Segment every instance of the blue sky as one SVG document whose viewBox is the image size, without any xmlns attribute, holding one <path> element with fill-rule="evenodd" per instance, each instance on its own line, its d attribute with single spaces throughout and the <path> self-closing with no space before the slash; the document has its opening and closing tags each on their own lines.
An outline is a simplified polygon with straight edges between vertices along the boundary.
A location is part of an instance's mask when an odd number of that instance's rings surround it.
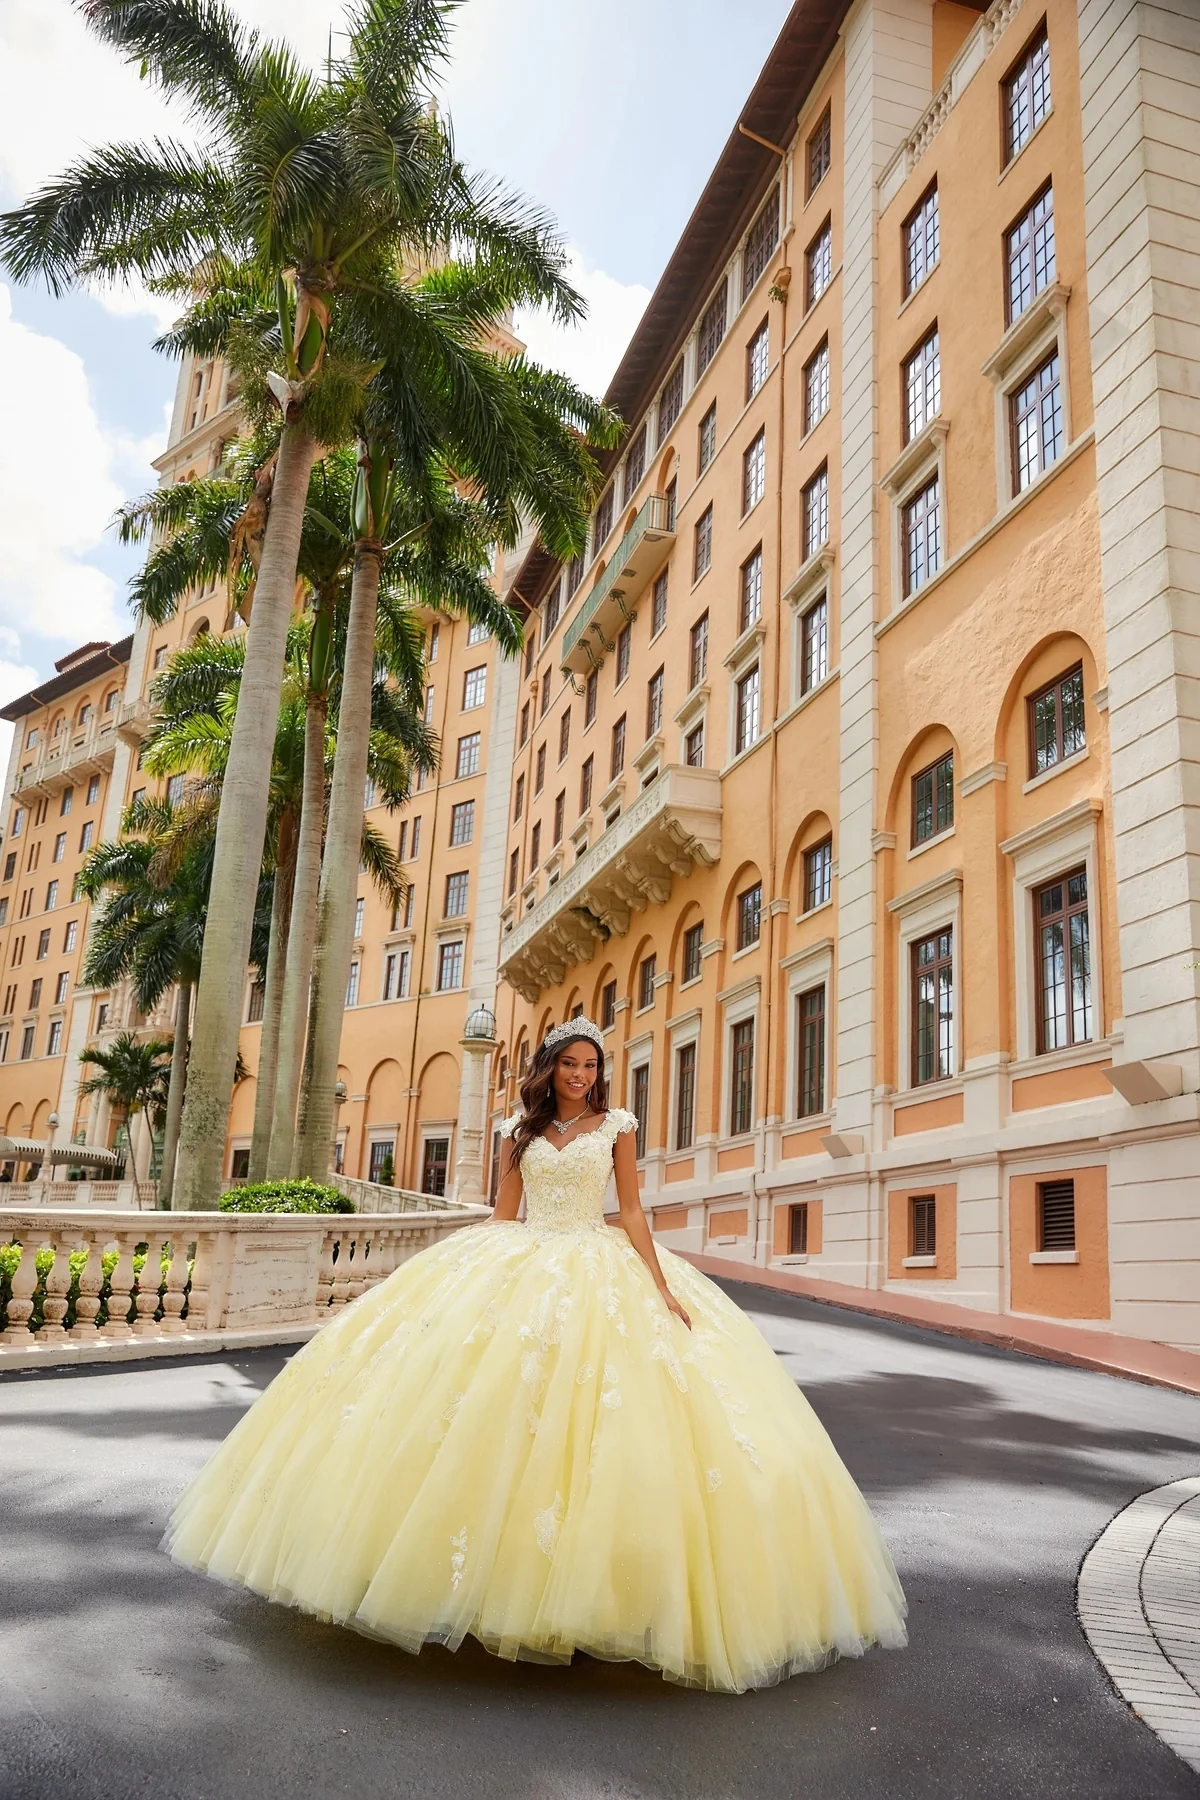
<svg viewBox="0 0 1200 1800">
<path fill-rule="evenodd" d="M 446 95 L 460 149 L 470 162 L 502 176 L 553 211 L 573 251 L 577 279 L 592 303 L 589 324 L 567 336 L 536 320 L 522 322 L 533 353 L 556 360 L 598 391 L 604 386 L 787 12 L 785 0 L 469 0 L 459 11 Z M 129 629 L 123 589 L 136 554 L 120 550 L 105 527 L 116 503 L 152 484 L 151 458 L 162 446 L 175 368 L 149 348 L 158 326 L 146 299 L 133 294 L 51 296 L 0 284 L 0 388 L 5 414 L 0 455 L 0 702 L 23 690 L 76 642 Z M 11 206 L 86 147 L 113 139 L 189 130 L 112 53 L 90 40 L 68 0 L 5 0 L 0 10 L 0 206 Z M 245 19 L 267 31 L 289 29 L 304 54 L 319 59 L 341 10 L 327 0 L 234 0 Z"/>
</svg>

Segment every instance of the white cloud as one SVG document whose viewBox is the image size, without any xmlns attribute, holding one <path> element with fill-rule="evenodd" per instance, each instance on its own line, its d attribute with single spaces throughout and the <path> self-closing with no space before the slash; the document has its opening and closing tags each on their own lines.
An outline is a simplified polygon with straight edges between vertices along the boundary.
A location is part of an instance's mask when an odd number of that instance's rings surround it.
<svg viewBox="0 0 1200 1800">
<path fill-rule="evenodd" d="M 603 394 L 640 319 L 650 296 L 648 288 L 639 284 L 623 284 L 602 270 L 588 268 L 579 250 L 571 250 L 569 278 L 588 303 L 588 316 L 582 325 L 563 329 L 542 313 L 518 315 L 515 329 L 535 360 L 564 371 L 596 396 Z"/>
</svg>

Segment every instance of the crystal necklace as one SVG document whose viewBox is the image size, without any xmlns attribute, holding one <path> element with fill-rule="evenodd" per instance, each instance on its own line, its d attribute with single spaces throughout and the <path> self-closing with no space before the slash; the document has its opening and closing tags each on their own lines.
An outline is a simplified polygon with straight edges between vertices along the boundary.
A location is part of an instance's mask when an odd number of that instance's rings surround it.
<svg viewBox="0 0 1200 1800">
<path fill-rule="evenodd" d="M 582 1112 L 563 1122 L 557 1116 L 551 1121 L 561 1135 L 565 1135 L 568 1130 L 583 1117 L 587 1114 L 589 1109 L 586 1105 Z"/>
</svg>

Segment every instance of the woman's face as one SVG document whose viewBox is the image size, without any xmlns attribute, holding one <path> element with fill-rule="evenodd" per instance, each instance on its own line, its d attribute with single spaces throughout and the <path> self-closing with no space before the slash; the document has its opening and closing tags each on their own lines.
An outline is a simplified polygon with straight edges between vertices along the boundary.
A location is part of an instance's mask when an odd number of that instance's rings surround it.
<svg viewBox="0 0 1200 1800">
<path fill-rule="evenodd" d="M 599 1067 L 598 1052 L 594 1047 L 582 1039 L 566 1046 L 556 1059 L 553 1078 L 554 1092 L 559 1103 L 574 1111 L 586 1099 L 597 1077 Z"/>
</svg>

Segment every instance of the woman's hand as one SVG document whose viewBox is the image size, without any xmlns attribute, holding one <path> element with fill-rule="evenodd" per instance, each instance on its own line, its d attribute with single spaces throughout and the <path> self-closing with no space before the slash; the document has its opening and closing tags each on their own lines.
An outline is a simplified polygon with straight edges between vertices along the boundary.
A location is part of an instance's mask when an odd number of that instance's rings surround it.
<svg viewBox="0 0 1200 1800">
<path fill-rule="evenodd" d="M 690 1316 L 682 1305 L 674 1296 L 668 1288 L 664 1286 L 660 1291 L 665 1305 L 670 1312 L 680 1319 L 690 1332 L 692 1327 Z"/>
</svg>

